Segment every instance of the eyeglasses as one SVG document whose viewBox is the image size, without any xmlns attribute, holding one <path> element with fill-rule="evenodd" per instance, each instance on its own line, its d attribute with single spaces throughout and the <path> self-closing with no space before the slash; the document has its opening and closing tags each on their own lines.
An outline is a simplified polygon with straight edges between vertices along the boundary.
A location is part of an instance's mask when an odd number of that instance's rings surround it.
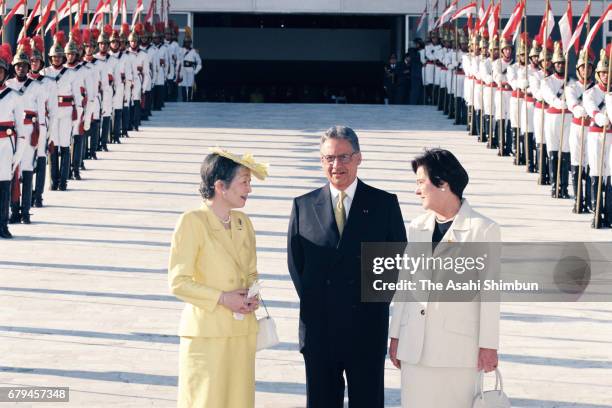
<svg viewBox="0 0 612 408">
<path fill-rule="evenodd" d="M 359 152 L 353 152 L 349 154 L 333 155 L 323 155 L 321 156 L 323 160 L 329 164 L 333 164 L 336 160 L 337 159 L 340 163 L 344 164 L 348 164 L 352 159 L 353 155 L 357 154 Z"/>
</svg>

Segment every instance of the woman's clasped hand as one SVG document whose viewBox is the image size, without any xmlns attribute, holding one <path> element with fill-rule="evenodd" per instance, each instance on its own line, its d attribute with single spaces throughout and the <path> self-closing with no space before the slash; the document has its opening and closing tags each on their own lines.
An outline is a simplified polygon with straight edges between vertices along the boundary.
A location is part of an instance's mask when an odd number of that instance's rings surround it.
<svg viewBox="0 0 612 408">
<path fill-rule="evenodd" d="M 259 300 L 257 296 L 251 298 L 247 298 L 248 289 L 238 289 L 231 291 L 222 293 L 219 299 L 219 304 L 227 308 L 236 313 L 247 314 L 256 310 L 259 306 Z"/>
</svg>

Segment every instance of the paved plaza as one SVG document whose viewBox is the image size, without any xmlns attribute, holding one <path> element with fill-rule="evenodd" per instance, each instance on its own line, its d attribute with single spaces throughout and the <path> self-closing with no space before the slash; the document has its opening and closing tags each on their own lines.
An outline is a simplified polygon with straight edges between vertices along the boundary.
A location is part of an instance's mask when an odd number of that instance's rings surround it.
<svg viewBox="0 0 612 408">
<path fill-rule="evenodd" d="M 353 127 L 359 134 L 364 158 L 359 175 L 365 182 L 398 194 L 406 223 L 422 213 L 409 161 L 426 147 L 442 146 L 454 152 L 467 169 L 471 179 L 465 195 L 473 207 L 500 223 L 504 241 L 611 241 L 612 231 L 590 229 L 590 216 L 571 214 L 572 200 L 551 200 L 548 187 L 536 185 L 536 177 L 479 143 L 431 107 L 385 106 L 240 104 L 170 104 L 120 145 L 110 145 L 111 152 L 99 154 L 100 160 L 87 162 L 82 182 L 69 182 L 69 192 L 47 192 L 43 209 L 32 208 L 32 225 L 11 226 L 15 240 L 0 242 L 0 385 L 70 386 L 70 402 L 39 406 L 110 407 L 175 407 L 178 366 L 178 339 L 175 335 L 183 304 L 168 293 L 166 266 L 172 229 L 181 212 L 201 205 L 198 190 L 200 164 L 209 147 L 220 146 L 239 153 L 252 152 L 258 160 L 270 163 L 270 178 L 264 182 L 255 180 L 245 211 L 251 217 L 257 233 L 259 273 L 264 285 L 263 295 L 279 329 L 281 344 L 257 354 L 256 407 L 284 408 L 305 407 L 305 377 L 302 357 L 297 350 L 298 301 L 286 267 L 285 238 L 292 199 L 325 183 L 318 156 L 318 142 L 323 130 L 336 123 Z M 502 305 L 500 364 L 506 391 L 516 407 L 612 407 L 612 303 L 506 303 Z M 389 407 L 400 407 L 399 372 L 388 362 L 386 370 L 386 402 Z"/>
</svg>

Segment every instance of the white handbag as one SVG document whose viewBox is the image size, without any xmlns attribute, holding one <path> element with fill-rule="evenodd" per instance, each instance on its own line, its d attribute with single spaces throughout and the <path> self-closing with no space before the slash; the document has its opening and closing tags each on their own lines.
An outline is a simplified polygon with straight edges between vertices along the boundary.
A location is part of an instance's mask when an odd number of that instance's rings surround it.
<svg viewBox="0 0 612 408">
<path fill-rule="evenodd" d="M 262 298 L 260 296 L 261 303 L 263 304 L 266 316 L 259 319 L 258 320 L 259 329 L 258 330 L 256 346 L 256 352 L 264 349 L 273 347 L 280 343 L 277 332 L 276 325 L 274 321 L 268 312 L 266 305 Z"/>
<path fill-rule="evenodd" d="M 476 388 L 476 394 L 474 398 L 472 408 L 510 408 L 511 406 L 509 399 L 503 391 L 503 386 L 502 377 L 500 372 L 497 368 L 495 371 L 496 375 L 496 384 L 494 390 L 487 391 L 483 391 L 484 385 L 484 371 L 480 371 L 480 378 Z"/>
</svg>

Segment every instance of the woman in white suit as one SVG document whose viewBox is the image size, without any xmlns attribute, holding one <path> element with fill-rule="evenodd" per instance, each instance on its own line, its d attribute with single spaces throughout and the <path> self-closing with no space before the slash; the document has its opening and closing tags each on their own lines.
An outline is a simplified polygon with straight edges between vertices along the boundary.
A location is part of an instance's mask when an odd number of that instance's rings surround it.
<svg viewBox="0 0 612 408">
<path fill-rule="evenodd" d="M 453 408 L 471 408 L 479 370 L 493 371 L 498 365 L 499 302 L 457 302 L 427 301 L 399 302 L 397 293 L 390 328 L 390 357 L 394 365 L 401 370 L 401 389 L 402 407 Z M 466 171 L 451 152 L 440 149 L 431 149 L 411 162 L 417 178 L 416 194 L 420 197 L 426 213 L 413 220 L 409 228 L 409 242 L 475 242 L 490 243 L 500 241 L 500 229 L 496 223 L 472 209 L 462 194 L 469 181 Z"/>
</svg>

